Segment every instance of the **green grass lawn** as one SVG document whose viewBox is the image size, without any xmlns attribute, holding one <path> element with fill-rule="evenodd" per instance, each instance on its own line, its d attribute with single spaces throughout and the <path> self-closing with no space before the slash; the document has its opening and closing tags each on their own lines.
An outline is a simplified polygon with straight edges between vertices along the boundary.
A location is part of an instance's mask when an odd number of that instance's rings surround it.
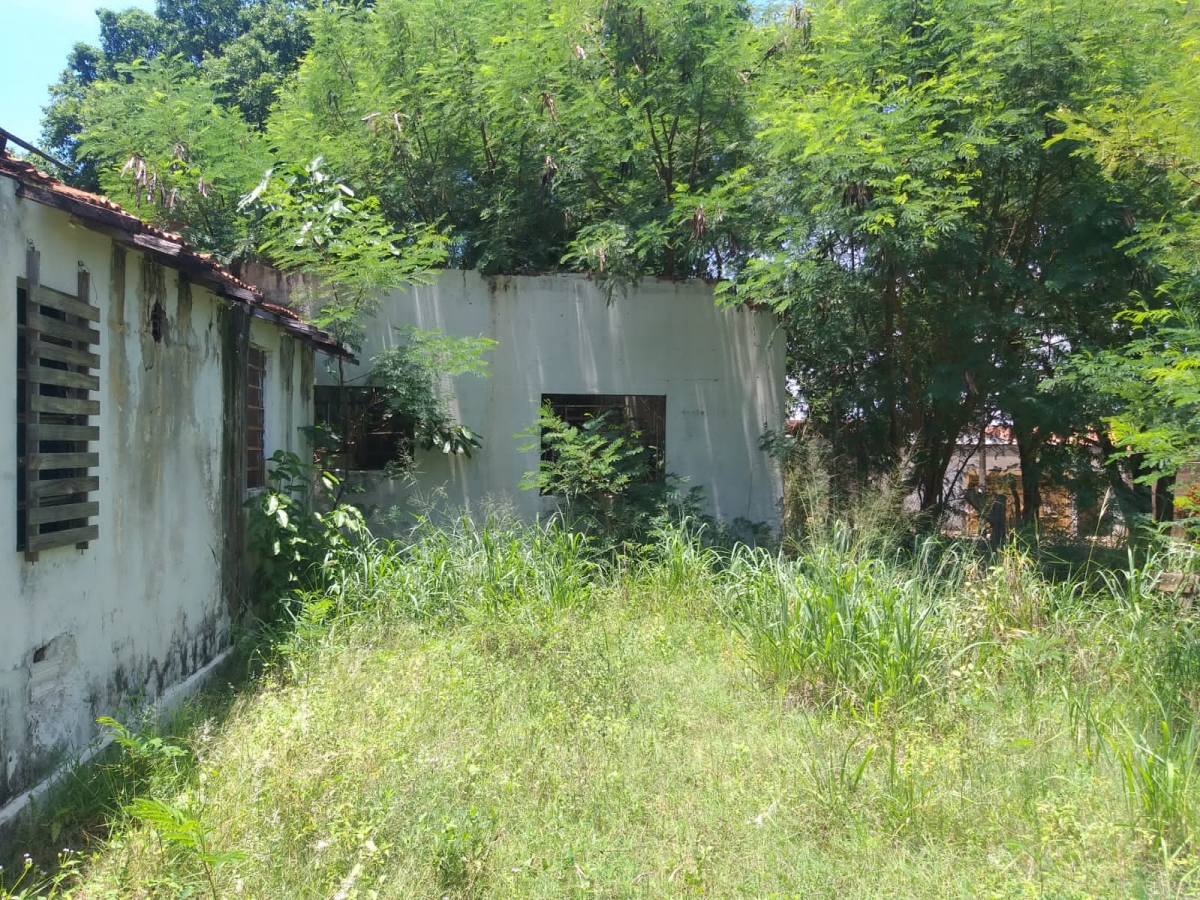
<svg viewBox="0 0 1200 900">
<path fill-rule="evenodd" d="M 196 723 L 178 739 L 188 752 L 178 756 L 131 734 L 123 772 L 136 768 L 140 801 L 127 797 L 107 842 L 83 854 L 71 890 L 84 897 L 194 896 L 307 898 L 430 897 L 1174 897 L 1200 894 L 1195 833 L 1200 780 L 1191 707 L 1200 657 L 1194 626 L 1137 576 L 1094 585 L 1043 583 L 1027 560 L 1012 552 L 990 568 L 960 559 L 882 563 L 845 544 L 788 563 L 746 553 L 730 562 L 677 537 L 622 568 L 599 567 L 573 538 L 516 529 L 482 532 L 462 527 L 364 567 L 328 597 L 313 597 L 269 668 L 218 721 Z"/>
</svg>

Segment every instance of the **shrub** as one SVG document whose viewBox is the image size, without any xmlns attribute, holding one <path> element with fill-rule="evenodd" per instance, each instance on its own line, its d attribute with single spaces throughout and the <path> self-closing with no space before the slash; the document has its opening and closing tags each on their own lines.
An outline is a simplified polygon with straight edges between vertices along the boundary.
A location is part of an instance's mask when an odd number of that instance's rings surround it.
<svg viewBox="0 0 1200 900">
<path fill-rule="evenodd" d="M 247 529 L 249 550 L 256 563 L 253 577 L 254 595 L 270 609 L 278 607 L 297 591 L 327 587 L 339 569 L 340 558 L 367 535 L 361 512 L 353 506 L 337 503 L 333 497 L 337 481 L 332 475 L 304 462 L 294 453 L 278 451 L 271 457 L 267 489 L 246 500 L 249 516 Z"/>
<path fill-rule="evenodd" d="M 632 425 L 607 413 L 586 420 L 579 426 L 567 424 L 547 406 L 543 406 L 537 423 L 519 436 L 531 439 L 521 450 L 541 448 L 543 455 L 537 470 L 525 473 L 521 488 L 561 497 L 563 514 L 571 526 L 592 534 L 609 547 L 644 540 L 662 518 L 679 519 L 698 516 L 702 492 L 696 487 L 682 493 L 680 479 L 668 473 L 660 479 L 653 476 L 652 450 L 639 442 L 640 435 Z"/>
</svg>

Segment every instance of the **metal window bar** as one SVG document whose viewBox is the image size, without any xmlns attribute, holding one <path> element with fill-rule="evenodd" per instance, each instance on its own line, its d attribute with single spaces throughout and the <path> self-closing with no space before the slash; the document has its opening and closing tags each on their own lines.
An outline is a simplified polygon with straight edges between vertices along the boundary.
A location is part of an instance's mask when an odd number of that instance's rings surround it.
<svg viewBox="0 0 1200 900">
<path fill-rule="evenodd" d="M 383 471 L 388 465 L 412 454 L 415 435 L 411 424 L 403 422 L 399 415 L 389 414 L 383 390 L 377 386 L 349 385 L 317 385 L 314 389 L 314 423 L 319 426 L 327 426 L 341 438 L 342 445 L 337 448 L 339 455 L 344 446 L 347 458 L 332 460 L 334 467 L 350 471 Z"/>
<path fill-rule="evenodd" d="M 246 449 L 247 455 L 246 470 L 247 488 L 263 488 L 266 482 L 265 451 L 265 423 L 264 388 L 266 365 L 266 351 L 250 346 L 248 356 L 247 390 L 246 395 Z"/>
<path fill-rule="evenodd" d="M 569 425 L 580 426 L 589 419 L 609 414 L 614 421 L 630 426 L 638 432 L 639 442 L 651 452 L 649 481 L 662 481 L 665 475 L 666 419 L 666 395 L 602 394 L 542 394 L 542 405 L 549 404 L 554 414 Z"/>
</svg>

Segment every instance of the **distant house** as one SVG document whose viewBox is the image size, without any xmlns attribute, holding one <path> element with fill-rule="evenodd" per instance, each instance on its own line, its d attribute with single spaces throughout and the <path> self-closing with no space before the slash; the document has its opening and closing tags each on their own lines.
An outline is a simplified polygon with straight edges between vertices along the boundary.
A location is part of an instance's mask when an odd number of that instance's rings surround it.
<svg viewBox="0 0 1200 900">
<path fill-rule="evenodd" d="M 1003 499 L 1003 518 L 1009 527 L 1019 522 L 1026 502 L 1017 440 L 1011 428 L 1000 425 L 989 425 L 981 441 L 978 431 L 961 436 L 946 472 L 944 487 L 947 510 L 946 528 L 949 532 L 975 535 L 990 529 L 979 521 L 984 492 L 993 500 Z M 1086 500 L 1076 495 L 1069 485 L 1045 472 L 1041 480 L 1038 525 L 1041 535 L 1077 539 L 1111 537 L 1115 526 L 1112 521 L 1099 522 L 1101 499 L 1092 497 Z"/>
<path fill-rule="evenodd" d="M 483 449 L 469 457 L 417 451 L 415 483 L 368 477 L 369 490 L 358 499 L 381 510 L 410 508 L 418 497 L 455 510 L 497 500 L 528 518 L 554 508 L 555 499 L 519 489 L 524 474 L 539 467 L 539 450 L 517 435 L 537 423 L 539 408 L 545 402 L 570 423 L 609 411 L 633 421 L 661 460 L 660 469 L 704 490 L 706 513 L 728 524 L 740 519 L 778 530 L 781 519 L 782 475 L 779 463 L 759 447 L 765 430 L 782 430 L 787 403 L 785 341 L 777 315 L 765 309 L 717 307 L 710 283 L 647 278 L 610 292 L 583 274 L 485 277 L 474 271 L 449 270 L 438 273 L 431 283 L 388 295 L 369 323 L 360 364 L 344 367 L 354 391 L 366 392 L 371 358 L 398 340 L 396 325 L 459 336 L 488 337 L 497 345 L 487 356 L 490 377 L 463 376 L 452 387 L 457 420 L 482 433 Z M 381 470 L 395 448 L 360 447 L 353 466 L 360 471 Z M 287 303 L 288 282 L 266 270 L 252 276 L 279 300 Z M 317 373 L 317 394 L 328 394 L 336 380 L 322 368 Z"/>
<path fill-rule="evenodd" d="M 229 646 L 231 617 L 244 600 L 244 499 L 265 480 L 264 460 L 278 449 L 308 452 L 299 427 L 311 423 L 315 352 L 344 354 L 341 346 L 174 236 L 152 228 L 106 199 L 70 188 L 0 150 L 0 417 L 0 572 L 0 826 L 21 807 L 28 791 L 65 758 L 82 750 L 95 736 L 95 719 L 128 702 L 153 700 L 206 670 Z"/>
</svg>

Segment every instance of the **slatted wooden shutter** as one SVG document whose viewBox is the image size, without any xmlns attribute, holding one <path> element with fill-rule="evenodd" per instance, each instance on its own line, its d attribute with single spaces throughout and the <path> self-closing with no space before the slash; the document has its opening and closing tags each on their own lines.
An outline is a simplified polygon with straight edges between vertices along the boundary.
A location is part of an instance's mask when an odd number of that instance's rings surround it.
<svg viewBox="0 0 1200 900">
<path fill-rule="evenodd" d="M 75 295 L 67 294 L 40 284 L 40 254 L 31 248 L 27 254 L 27 273 L 19 334 L 21 350 L 18 366 L 22 403 L 19 410 L 18 437 L 21 450 L 20 547 L 32 561 L 40 551 L 72 545 L 82 548 L 98 537 L 99 526 L 88 522 L 100 512 L 97 500 L 99 454 L 88 447 L 99 440 L 99 427 L 91 420 L 99 415 L 99 358 L 96 352 L 101 334 L 91 326 L 100 320 L 100 310 L 90 304 L 90 275 L 80 270 Z"/>
</svg>

